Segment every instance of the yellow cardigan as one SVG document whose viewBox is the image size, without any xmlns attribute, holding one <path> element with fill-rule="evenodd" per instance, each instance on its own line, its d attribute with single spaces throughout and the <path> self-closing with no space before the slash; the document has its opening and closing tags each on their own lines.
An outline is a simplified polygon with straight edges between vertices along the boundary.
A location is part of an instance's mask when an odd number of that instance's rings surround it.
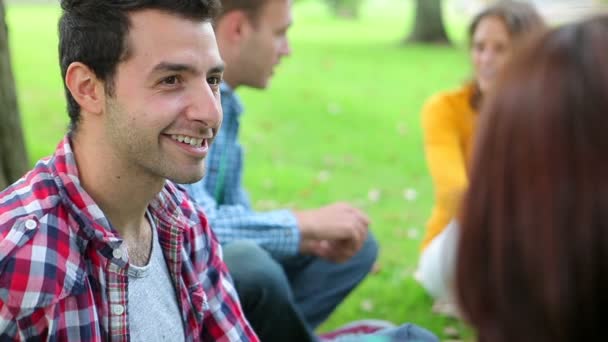
<svg viewBox="0 0 608 342">
<path fill-rule="evenodd" d="M 423 249 L 442 231 L 455 215 L 458 209 L 461 196 L 468 184 L 468 170 L 477 118 L 477 113 L 471 106 L 469 102 L 474 90 L 472 83 L 455 90 L 443 92 L 434 96 L 427 101 L 422 112 L 422 123 L 424 135 L 424 146 L 428 167 L 433 181 L 435 201 L 431 216 L 427 223 L 426 232 L 422 244 Z"/>
</svg>

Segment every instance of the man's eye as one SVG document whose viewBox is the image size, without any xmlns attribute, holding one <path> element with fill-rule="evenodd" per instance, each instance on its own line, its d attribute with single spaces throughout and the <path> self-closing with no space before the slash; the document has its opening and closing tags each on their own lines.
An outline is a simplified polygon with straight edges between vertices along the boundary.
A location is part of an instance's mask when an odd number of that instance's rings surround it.
<svg viewBox="0 0 608 342">
<path fill-rule="evenodd" d="M 179 77 L 174 75 L 172 76 L 166 77 L 162 79 L 161 83 L 167 85 L 175 85 L 179 83 Z"/>
<path fill-rule="evenodd" d="M 220 84 L 221 82 L 221 77 L 213 76 L 214 77 L 209 77 L 207 80 L 207 82 L 211 85 L 215 86 Z"/>
</svg>

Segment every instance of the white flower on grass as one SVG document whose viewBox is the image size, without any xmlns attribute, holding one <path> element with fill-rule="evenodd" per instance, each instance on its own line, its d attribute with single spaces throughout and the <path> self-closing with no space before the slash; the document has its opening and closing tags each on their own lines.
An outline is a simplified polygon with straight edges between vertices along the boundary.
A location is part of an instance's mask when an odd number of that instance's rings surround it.
<svg viewBox="0 0 608 342">
<path fill-rule="evenodd" d="M 419 269 L 418 268 L 415 272 L 414 270 L 413 277 L 416 281 L 421 282 L 422 280 L 422 275 Z"/>
<path fill-rule="evenodd" d="M 379 201 L 381 196 L 381 192 L 379 189 L 375 188 L 371 189 L 370 189 L 368 193 L 368 198 L 371 202 L 375 203 Z"/>
<path fill-rule="evenodd" d="M 411 201 L 409 202 L 416 200 L 417 196 L 417 191 L 414 189 L 412 188 L 408 188 L 403 191 L 403 196 L 406 201 Z"/>
<path fill-rule="evenodd" d="M 417 239 L 419 235 L 419 233 L 418 229 L 413 227 L 413 228 L 408 229 L 407 233 L 407 237 L 410 239 Z"/>
<path fill-rule="evenodd" d="M 366 312 L 370 312 L 373 311 L 374 307 L 374 304 L 372 300 L 370 299 L 366 299 L 362 301 L 360 305 L 361 309 Z"/>
<path fill-rule="evenodd" d="M 317 181 L 321 183 L 325 183 L 326 182 L 330 179 L 331 175 L 329 171 L 327 170 L 322 170 L 318 173 L 317 177 Z"/>
<path fill-rule="evenodd" d="M 407 131 L 407 127 L 405 123 L 401 122 L 398 122 L 396 126 L 397 133 L 401 136 L 402 136 L 406 135 Z"/>
<path fill-rule="evenodd" d="M 339 115 L 341 112 L 341 107 L 338 103 L 332 102 L 331 101 L 328 105 L 327 110 L 330 115 Z"/>
</svg>

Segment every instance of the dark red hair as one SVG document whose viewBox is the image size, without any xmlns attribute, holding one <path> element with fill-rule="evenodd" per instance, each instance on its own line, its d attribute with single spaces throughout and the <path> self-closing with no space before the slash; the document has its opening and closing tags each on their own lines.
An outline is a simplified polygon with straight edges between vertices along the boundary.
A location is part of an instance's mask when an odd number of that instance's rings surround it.
<svg viewBox="0 0 608 342">
<path fill-rule="evenodd" d="M 472 166 L 470 187 L 465 196 L 460 217 L 461 229 L 456 274 L 457 295 L 463 314 L 477 331 L 480 342 L 524 342 L 597 341 L 605 339 L 604 317 L 608 312 L 608 15 L 561 27 L 542 34 L 516 53 L 506 67 L 492 92 L 484 101 Z"/>
</svg>

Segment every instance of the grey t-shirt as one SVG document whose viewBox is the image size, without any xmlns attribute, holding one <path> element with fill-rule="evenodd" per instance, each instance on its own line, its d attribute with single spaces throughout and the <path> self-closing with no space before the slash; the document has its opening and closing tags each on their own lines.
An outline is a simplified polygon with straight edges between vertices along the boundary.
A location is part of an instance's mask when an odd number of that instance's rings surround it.
<svg viewBox="0 0 608 342">
<path fill-rule="evenodd" d="M 128 319 L 131 341 L 137 342 L 162 341 L 184 341 L 185 337 L 182 316 L 177 300 L 177 296 L 160 246 L 154 221 L 146 214 L 152 228 L 152 250 L 150 259 L 147 265 L 140 267 L 130 264 L 128 272 Z"/>
</svg>

